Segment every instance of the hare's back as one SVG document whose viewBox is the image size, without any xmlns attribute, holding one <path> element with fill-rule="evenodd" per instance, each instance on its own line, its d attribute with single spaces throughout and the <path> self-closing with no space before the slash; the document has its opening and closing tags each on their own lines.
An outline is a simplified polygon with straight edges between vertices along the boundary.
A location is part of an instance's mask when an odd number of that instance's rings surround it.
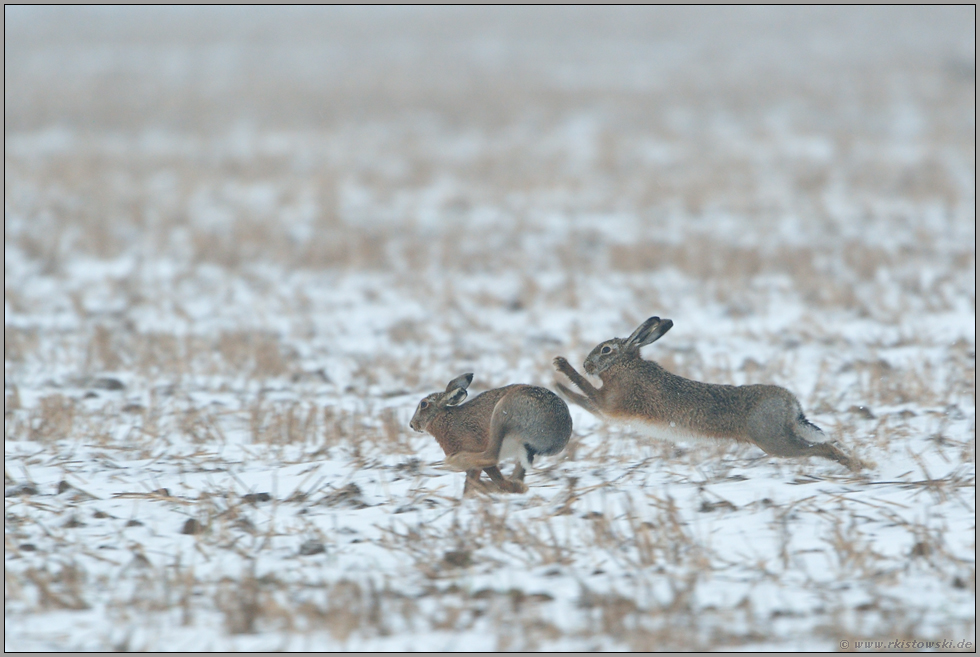
<svg viewBox="0 0 980 657">
<path fill-rule="evenodd" d="M 527 401 L 536 397 L 536 393 L 527 394 L 526 389 L 535 387 L 522 384 L 514 384 L 485 391 L 473 397 L 465 403 L 450 409 L 453 423 L 461 427 L 465 426 L 469 430 L 479 429 L 484 432 L 489 432 L 492 419 L 502 400 L 507 399 L 506 407 L 513 406 L 515 398 L 518 405 L 526 405 Z"/>
<path fill-rule="evenodd" d="M 557 418 L 570 417 L 566 403 L 552 391 L 538 386 L 520 384 L 512 386 L 507 397 L 513 400 L 514 409 L 526 411 L 529 415 L 533 414 L 540 418 Z"/>
</svg>

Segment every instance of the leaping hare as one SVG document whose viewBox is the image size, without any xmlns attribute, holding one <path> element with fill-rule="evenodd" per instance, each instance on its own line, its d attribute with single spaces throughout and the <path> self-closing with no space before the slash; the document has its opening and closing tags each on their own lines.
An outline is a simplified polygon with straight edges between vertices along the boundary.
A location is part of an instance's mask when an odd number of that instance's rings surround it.
<svg viewBox="0 0 980 657">
<path fill-rule="evenodd" d="M 447 456 L 446 463 L 451 469 L 467 472 L 464 495 L 472 488 L 487 488 L 480 480 L 481 470 L 485 471 L 500 491 L 523 494 L 528 490 L 523 481 L 525 473 L 537 455 L 555 455 L 567 445 L 572 429 L 572 421 L 566 403 L 551 391 L 537 386 L 517 384 L 486 391 L 463 405 L 473 374 L 468 372 L 451 381 L 444 392 L 433 393 L 421 400 L 410 423 L 410 427 L 417 432 L 427 432 L 434 436 Z M 498 467 L 499 460 L 517 457 L 518 462 L 510 478 L 504 478 Z"/>
<path fill-rule="evenodd" d="M 801 456 L 819 456 L 837 461 L 853 471 L 862 468 L 860 460 L 848 456 L 831 443 L 819 441 L 824 432 L 807 420 L 796 397 L 786 389 L 771 385 L 750 385 L 740 386 L 709 384 L 691 380 L 672 374 L 656 363 L 640 357 L 640 348 L 661 338 L 673 325 L 672 320 L 652 317 L 641 324 L 627 339 L 613 338 L 597 345 L 582 364 L 587 374 L 599 376 L 604 385 L 596 389 L 561 356 L 553 360 L 556 369 L 567 376 L 585 395 L 578 394 L 558 382 L 559 390 L 569 399 L 596 415 L 614 421 L 629 423 L 659 438 L 672 439 L 697 438 L 731 439 L 756 445 L 769 455 L 786 457 Z"/>
</svg>

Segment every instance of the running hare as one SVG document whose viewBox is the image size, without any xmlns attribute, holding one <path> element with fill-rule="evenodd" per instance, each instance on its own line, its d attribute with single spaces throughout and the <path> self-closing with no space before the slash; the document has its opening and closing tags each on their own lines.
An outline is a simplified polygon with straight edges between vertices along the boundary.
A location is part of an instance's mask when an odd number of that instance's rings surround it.
<svg viewBox="0 0 980 657">
<path fill-rule="evenodd" d="M 597 345 L 583 363 L 586 373 L 599 376 L 603 383 L 602 388 L 596 389 L 561 356 L 554 359 L 556 369 L 567 376 L 585 395 L 578 394 L 559 383 L 558 387 L 566 397 L 597 416 L 631 424 L 658 438 L 671 439 L 698 438 L 732 439 L 757 445 L 770 456 L 820 456 L 837 461 L 853 471 L 863 466 L 859 460 L 848 456 L 832 444 L 818 441 L 824 435 L 819 428 L 807 420 L 797 399 L 786 389 L 771 385 L 751 385 L 739 386 L 708 384 L 687 379 L 670 373 L 656 363 L 640 358 L 640 348 L 661 338 L 674 325 L 671 320 L 652 316 L 639 326 L 628 339 L 613 338 Z"/>
<path fill-rule="evenodd" d="M 567 405 L 554 393 L 541 387 L 517 384 L 486 391 L 463 405 L 473 374 L 468 372 L 451 381 L 444 392 L 433 393 L 421 400 L 409 425 L 416 432 L 427 432 L 434 436 L 447 456 L 446 463 L 451 469 L 467 472 L 464 495 L 472 488 L 487 488 L 479 479 L 482 468 L 501 491 L 515 493 L 525 493 L 528 487 L 523 483 L 525 472 L 537 455 L 551 455 L 559 452 L 567 445 L 572 429 L 572 422 Z M 499 460 L 516 457 L 518 462 L 510 478 L 504 478 L 498 467 Z"/>
</svg>

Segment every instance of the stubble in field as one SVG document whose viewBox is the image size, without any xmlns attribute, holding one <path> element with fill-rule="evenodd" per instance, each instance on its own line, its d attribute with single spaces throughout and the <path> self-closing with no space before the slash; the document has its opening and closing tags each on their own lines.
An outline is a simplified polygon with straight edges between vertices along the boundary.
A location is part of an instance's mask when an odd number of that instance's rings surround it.
<svg viewBox="0 0 980 657">
<path fill-rule="evenodd" d="M 838 649 L 842 640 L 975 641 L 975 53 L 969 10 L 825 10 L 416 10 L 410 9 L 224 12 L 5 13 L 5 647 L 14 650 L 194 649 L 503 650 Z M 643 353 L 677 374 L 718 384 L 773 383 L 794 391 L 812 422 L 873 467 L 853 475 L 830 461 L 774 459 L 749 446 L 657 443 L 572 409 L 575 431 L 567 451 L 530 471 L 528 495 L 462 498 L 462 476 L 437 467 L 443 456 L 435 440 L 407 428 L 416 403 L 463 372 L 476 372 L 472 392 L 517 382 L 553 386 L 552 357 L 564 354 L 576 367 L 598 341 L 628 334 L 648 315 L 671 317 L 676 328 Z"/>
</svg>

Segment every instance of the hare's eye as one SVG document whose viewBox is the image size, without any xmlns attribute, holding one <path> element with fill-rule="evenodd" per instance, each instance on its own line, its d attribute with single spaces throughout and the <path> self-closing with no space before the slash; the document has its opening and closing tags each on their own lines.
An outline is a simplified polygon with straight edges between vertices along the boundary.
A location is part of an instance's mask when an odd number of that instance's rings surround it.
<svg viewBox="0 0 980 657">
<path fill-rule="evenodd" d="M 423 400 L 422 402 L 421 400 L 419 407 L 420 409 L 424 409 L 427 408 L 428 404 L 428 402 Z"/>
<path fill-rule="evenodd" d="M 611 347 L 607 345 L 608 346 L 604 346 L 601 350 L 601 354 L 608 354 L 612 351 Z"/>
</svg>

